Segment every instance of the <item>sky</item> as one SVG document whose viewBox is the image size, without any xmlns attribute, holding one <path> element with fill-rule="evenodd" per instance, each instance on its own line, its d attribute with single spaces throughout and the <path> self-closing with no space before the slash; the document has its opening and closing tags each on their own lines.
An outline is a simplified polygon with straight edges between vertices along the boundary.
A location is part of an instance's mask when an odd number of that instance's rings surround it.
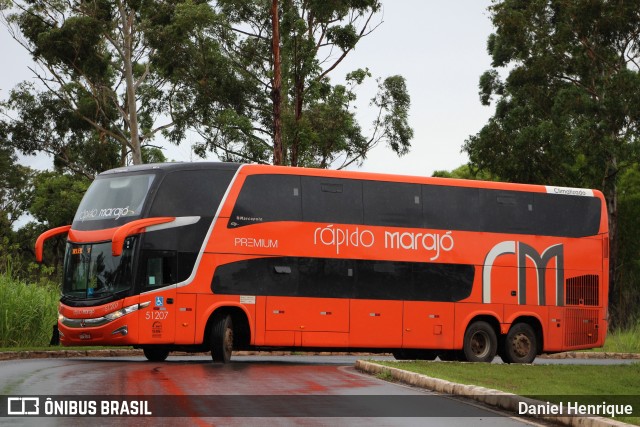
<svg viewBox="0 0 640 427">
<path fill-rule="evenodd" d="M 492 30 L 488 8 L 491 0 L 459 0 L 452 2 L 429 0 L 382 0 L 384 10 L 381 25 L 367 37 L 363 39 L 332 74 L 333 82 L 339 82 L 350 71 L 367 66 L 374 77 L 358 91 L 357 115 L 365 134 L 370 130 L 373 117 L 369 101 L 375 94 L 375 78 L 399 74 L 405 77 L 411 100 L 409 123 L 415 132 L 409 154 L 399 157 L 383 144 L 374 149 L 359 169 L 364 171 L 423 176 L 429 176 L 436 170 L 451 170 L 466 163 L 468 159 L 461 149 L 466 139 L 479 131 L 493 113 L 493 108 L 480 105 L 478 93 L 479 76 L 490 67 L 490 58 L 486 51 L 486 41 Z M 26 51 L 11 38 L 6 28 L 0 25 L 0 57 L 5 58 L 0 69 L 0 98 L 6 98 L 8 92 L 20 82 L 34 79 L 29 67 L 34 65 Z M 190 145 L 192 141 L 188 139 L 177 147 L 165 143 L 167 159 L 178 161 L 199 160 L 191 154 Z M 42 155 L 36 157 L 22 158 L 21 162 L 39 169 L 49 168 L 52 160 Z"/>
</svg>

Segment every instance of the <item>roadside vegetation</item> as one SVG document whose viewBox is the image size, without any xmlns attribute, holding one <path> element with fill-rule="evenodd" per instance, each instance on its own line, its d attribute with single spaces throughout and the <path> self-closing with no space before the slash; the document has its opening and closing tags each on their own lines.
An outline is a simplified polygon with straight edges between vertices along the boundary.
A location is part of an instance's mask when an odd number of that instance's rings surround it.
<svg viewBox="0 0 640 427">
<path fill-rule="evenodd" d="M 493 364 L 450 362 L 445 363 L 421 361 L 403 362 L 387 362 L 375 361 L 375 363 L 463 384 L 476 385 L 551 402 L 561 402 L 576 401 L 582 404 L 602 404 L 603 399 L 610 404 L 616 404 L 616 396 L 627 404 L 629 399 L 634 399 L 634 409 L 637 414 L 637 397 L 640 393 L 640 384 L 637 380 L 640 376 L 640 363 L 620 365 L 537 365 Z M 640 425 L 640 417 L 616 417 L 617 420 Z"/>
<path fill-rule="evenodd" d="M 640 320 L 635 324 L 636 325 L 626 329 L 617 329 L 608 333 L 604 347 L 592 350 L 595 351 L 607 352 L 626 353 L 640 353 Z"/>
<path fill-rule="evenodd" d="M 57 306 L 59 298 L 59 291 L 57 286 L 51 283 L 31 284 L 12 277 L 10 273 L 1 273 L 0 278 L 0 347 L 30 347 L 45 346 L 49 344 L 52 334 L 52 327 L 57 323 Z"/>
</svg>

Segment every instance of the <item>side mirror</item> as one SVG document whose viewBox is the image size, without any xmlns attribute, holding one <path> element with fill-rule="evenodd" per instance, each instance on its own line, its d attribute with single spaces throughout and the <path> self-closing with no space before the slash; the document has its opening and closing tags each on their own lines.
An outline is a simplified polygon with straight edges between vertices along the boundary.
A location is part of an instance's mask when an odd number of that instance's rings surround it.
<svg viewBox="0 0 640 427">
<path fill-rule="evenodd" d="M 114 232 L 112 240 L 112 256 L 121 256 L 125 239 L 129 236 L 140 233 L 145 232 L 147 227 L 175 221 L 176 217 L 157 217 L 155 218 L 146 218 L 133 221 L 126 224 L 120 227 Z"/>
<path fill-rule="evenodd" d="M 35 254 L 37 263 L 42 263 L 43 259 L 43 252 L 44 242 L 48 239 L 55 236 L 62 234 L 68 233 L 72 225 L 67 225 L 48 230 L 41 234 L 37 239 L 35 246 Z"/>
</svg>

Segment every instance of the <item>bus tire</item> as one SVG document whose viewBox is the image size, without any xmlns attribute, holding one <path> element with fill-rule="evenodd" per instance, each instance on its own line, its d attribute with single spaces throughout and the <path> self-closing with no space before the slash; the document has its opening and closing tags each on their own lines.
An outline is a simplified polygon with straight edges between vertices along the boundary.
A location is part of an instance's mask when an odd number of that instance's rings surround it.
<svg viewBox="0 0 640 427">
<path fill-rule="evenodd" d="M 529 324 L 523 323 L 517 323 L 511 327 L 504 341 L 504 347 L 502 353 L 503 360 L 507 363 L 532 363 L 537 354 L 537 337 L 535 332 Z"/>
<path fill-rule="evenodd" d="M 211 353 L 213 361 L 216 362 L 228 363 L 230 361 L 233 348 L 233 327 L 232 320 L 230 315 L 223 315 L 215 317 L 211 335 Z"/>
<path fill-rule="evenodd" d="M 471 324 L 467 329 L 464 336 L 463 349 L 464 355 L 467 361 L 472 362 L 492 362 L 497 352 L 497 339 L 495 331 L 488 322 L 478 321 Z"/>
<path fill-rule="evenodd" d="M 165 361 L 169 354 L 169 349 L 159 348 L 147 347 L 143 349 L 144 355 L 148 361 L 155 362 L 160 362 Z"/>
</svg>

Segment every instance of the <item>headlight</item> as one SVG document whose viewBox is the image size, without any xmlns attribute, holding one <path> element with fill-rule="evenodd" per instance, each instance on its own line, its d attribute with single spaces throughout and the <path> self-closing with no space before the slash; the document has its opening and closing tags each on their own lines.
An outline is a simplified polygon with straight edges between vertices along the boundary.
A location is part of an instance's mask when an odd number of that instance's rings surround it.
<svg viewBox="0 0 640 427">
<path fill-rule="evenodd" d="M 135 304 L 124 308 L 108 314 L 104 316 L 107 320 L 112 321 L 113 321 L 123 316 L 131 313 L 138 310 L 139 307 L 138 304 Z"/>
</svg>

